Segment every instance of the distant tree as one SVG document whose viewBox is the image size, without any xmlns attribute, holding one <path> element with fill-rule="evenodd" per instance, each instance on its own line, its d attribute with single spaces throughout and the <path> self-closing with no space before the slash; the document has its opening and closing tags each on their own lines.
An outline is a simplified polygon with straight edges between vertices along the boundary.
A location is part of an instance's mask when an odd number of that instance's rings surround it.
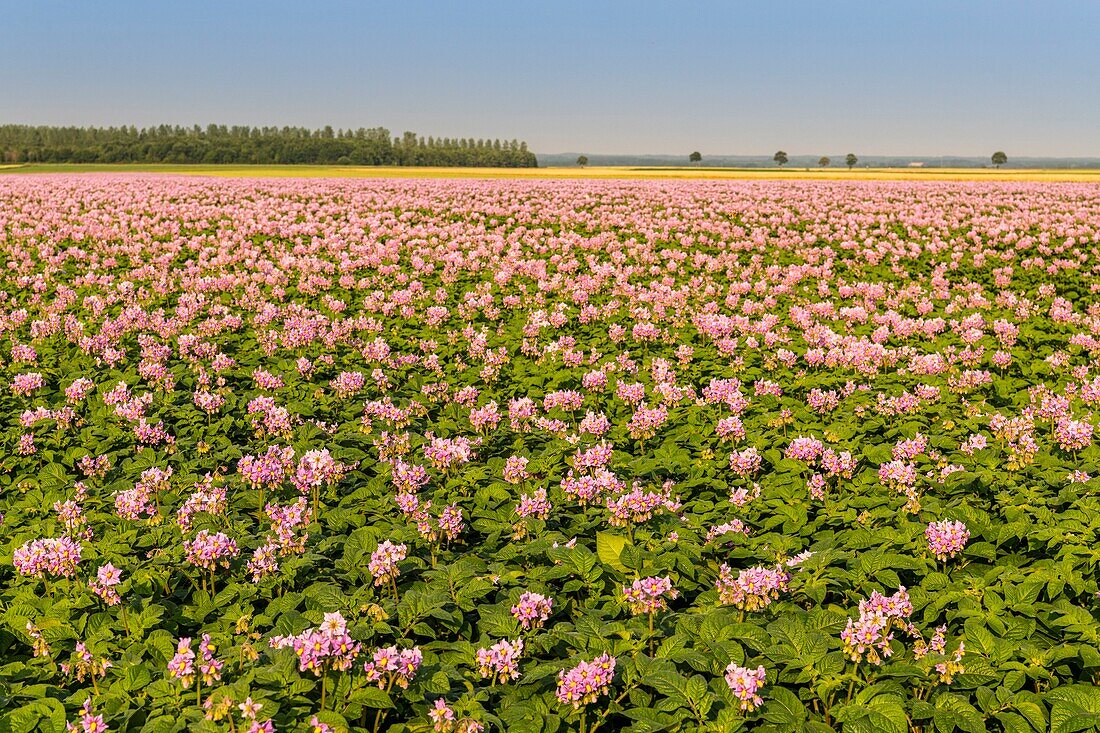
<svg viewBox="0 0 1100 733">
<path fill-rule="evenodd" d="M 577 159 L 577 165 L 583 167 L 587 165 L 589 161 L 586 155 L 580 155 Z"/>
<path fill-rule="evenodd" d="M 991 158 L 992 162 L 995 166 L 999 168 L 1003 164 L 1007 163 L 1007 158 L 1006 154 L 1002 151 L 998 151 L 993 154 Z"/>
<path fill-rule="evenodd" d="M 702 158 L 701 153 L 696 151 L 689 154 L 689 162 L 693 163 L 697 163 L 701 162 Z"/>
<path fill-rule="evenodd" d="M 858 162 L 858 157 L 853 153 L 849 153 L 846 157 L 846 163 L 850 171 Z"/>
<path fill-rule="evenodd" d="M 823 167 L 827 167 L 831 164 L 831 159 L 827 156 L 822 156 L 818 162 L 819 166 Z"/>
<path fill-rule="evenodd" d="M 773 161 L 777 163 L 778 166 L 782 166 L 788 162 L 788 156 L 784 151 L 780 150 L 781 151 L 777 151 L 773 157 Z"/>
<path fill-rule="evenodd" d="M 338 130 L 328 126 L 315 130 L 298 127 L 263 127 L 212 125 L 185 127 L 163 125 L 139 129 L 134 126 L 102 128 L 70 128 L 0 125 L 0 159 L 21 162 L 123 163 L 306 164 L 494 166 L 503 167 L 537 166 L 537 158 L 522 142 L 514 141 L 506 144 L 468 139 L 426 138 L 411 132 L 394 139 L 385 128 Z"/>
</svg>

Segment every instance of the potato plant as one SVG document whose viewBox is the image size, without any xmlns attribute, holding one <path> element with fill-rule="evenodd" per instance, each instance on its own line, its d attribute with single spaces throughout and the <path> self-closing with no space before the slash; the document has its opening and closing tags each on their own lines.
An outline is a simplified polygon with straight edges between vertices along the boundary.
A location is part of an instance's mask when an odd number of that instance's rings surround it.
<svg viewBox="0 0 1100 733">
<path fill-rule="evenodd" d="M 939 732 L 1096 730 L 1100 721 L 1097 584 L 1100 538 L 1096 414 L 1100 401 L 1100 190 L 1091 185 L 891 182 L 273 180 L 57 175 L 0 180 L 0 402 L 4 414 L 0 481 L 0 731 L 35 731 L 360 731 L 552 733 L 556 731 Z"/>
</svg>

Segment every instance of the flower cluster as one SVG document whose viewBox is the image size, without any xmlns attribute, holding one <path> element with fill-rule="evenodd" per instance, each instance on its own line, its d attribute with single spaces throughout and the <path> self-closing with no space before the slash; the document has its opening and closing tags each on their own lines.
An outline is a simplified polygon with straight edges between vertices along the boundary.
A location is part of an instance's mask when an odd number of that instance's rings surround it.
<svg viewBox="0 0 1100 733">
<path fill-rule="evenodd" d="M 503 472 L 503 477 L 505 481 L 511 484 L 519 484 L 531 476 L 526 470 L 530 460 L 525 457 L 521 456 L 512 456 L 507 459 Z"/>
<path fill-rule="evenodd" d="M 892 655 L 890 644 L 894 637 L 892 629 L 900 626 L 908 631 L 910 627 L 908 620 L 913 608 L 906 590 L 903 586 L 894 595 L 886 596 L 875 592 L 867 599 L 861 601 L 859 605 L 859 620 L 850 619 L 841 634 L 844 652 L 854 662 L 858 664 L 866 657 L 867 661 L 876 666 L 881 665 L 884 659 Z"/>
<path fill-rule="evenodd" d="M 751 711 L 764 702 L 758 692 L 765 685 L 766 673 L 764 666 L 759 666 L 755 669 L 746 668 L 732 663 L 726 667 L 725 679 L 730 689 L 739 702 L 741 711 Z"/>
<path fill-rule="evenodd" d="M 133 488 L 115 493 L 115 505 L 116 513 L 124 519 L 137 520 L 145 516 L 151 517 L 156 515 L 159 504 L 159 494 L 169 490 L 173 471 L 171 467 L 164 469 L 154 467 L 143 471 L 140 479 Z"/>
<path fill-rule="evenodd" d="M 485 728 L 484 724 L 471 717 L 457 718 L 455 710 L 442 699 L 436 699 L 428 715 L 432 723 L 432 730 L 436 733 L 482 733 Z"/>
<path fill-rule="evenodd" d="M 304 494 L 317 487 L 337 482 L 346 473 L 347 467 L 333 458 L 327 449 L 308 451 L 300 458 L 294 472 L 292 479 L 293 484 Z"/>
<path fill-rule="evenodd" d="M 347 634 L 346 621 L 340 613 L 326 613 L 322 624 L 316 628 L 310 628 L 297 635 L 287 636 L 276 636 L 270 639 L 270 646 L 277 649 L 288 648 L 293 649 L 298 659 L 299 671 L 308 671 L 319 677 L 328 669 L 343 671 L 349 670 L 361 650 L 361 645 Z"/>
<path fill-rule="evenodd" d="M 532 495 L 522 494 L 516 509 L 517 515 L 522 519 L 532 517 L 542 520 L 546 520 L 552 510 L 553 506 L 549 500 L 547 492 L 545 488 L 538 488 Z"/>
<path fill-rule="evenodd" d="M 109 729 L 105 722 L 102 714 L 96 714 L 94 708 L 91 696 L 85 700 L 82 706 L 78 725 L 71 722 L 66 722 L 66 731 L 73 733 L 106 733 Z"/>
<path fill-rule="evenodd" d="M 398 563 L 407 557 L 407 546 L 403 544 L 395 544 L 385 539 L 371 556 L 369 563 L 369 570 L 374 578 L 374 586 L 380 586 L 395 580 L 400 574 Z"/>
<path fill-rule="evenodd" d="M 215 476 L 208 473 L 203 480 L 195 484 L 195 490 L 177 511 L 177 523 L 182 531 L 189 531 L 192 526 L 194 515 L 204 513 L 214 516 L 223 516 L 227 508 L 227 496 L 225 487 L 214 485 Z"/>
<path fill-rule="evenodd" d="M 83 548 L 79 542 L 67 537 L 34 540 L 16 548 L 13 554 L 13 565 L 20 574 L 38 578 L 49 576 L 68 578 L 76 574 L 81 559 Z"/>
<path fill-rule="evenodd" d="M 394 686 L 405 689 L 415 677 L 423 660 L 423 655 L 420 649 L 416 647 L 402 650 L 395 646 L 376 649 L 370 660 L 366 661 L 363 666 L 366 675 L 367 681 L 376 684 L 380 690 Z"/>
<path fill-rule="evenodd" d="M 476 661 L 480 675 L 484 678 L 491 678 L 502 683 L 519 678 L 519 660 L 523 652 L 524 644 L 522 639 L 517 639 L 513 641 L 502 640 L 487 648 L 479 648 L 476 653 Z"/>
<path fill-rule="evenodd" d="M 606 506 L 610 513 L 609 522 L 612 526 L 626 526 L 630 524 L 640 524 L 647 521 L 660 511 L 675 513 L 682 507 L 679 499 L 671 495 L 672 483 L 666 483 L 659 492 L 644 490 L 639 482 L 634 482 L 630 491 L 606 499 Z"/>
<path fill-rule="evenodd" d="M 243 455 L 238 462 L 238 472 L 247 483 L 254 487 L 277 487 L 287 478 L 293 468 L 294 452 L 293 447 L 286 447 L 270 446 L 265 453 L 258 455 Z"/>
<path fill-rule="evenodd" d="M 365 376 L 360 372 L 342 372 L 333 380 L 330 385 L 338 398 L 344 399 L 354 394 L 362 389 L 365 383 Z"/>
<path fill-rule="evenodd" d="M 762 464 L 762 457 L 755 447 L 750 447 L 741 451 L 730 454 L 729 459 L 730 468 L 738 475 L 744 477 L 751 477 L 758 473 Z"/>
<path fill-rule="evenodd" d="M 39 373 L 32 372 L 15 375 L 10 385 L 11 391 L 15 394 L 21 396 L 29 396 L 44 386 L 44 381 L 43 376 Z"/>
<path fill-rule="evenodd" d="M 705 539 L 708 543 L 713 542 L 730 534 L 737 534 L 746 535 L 750 532 L 748 528 L 740 519 L 734 519 L 729 522 L 726 522 L 708 529 Z"/>
<path fill-rule="evenodd" d="M 81 458 L 78 465 L 82 473 L 89 479 L 99 478 L 103 478 L 111 468 L 111 460 L 105 455 L 93 456 L 89 455 Z"/>
<path fill-rule="evenodd" d="M 953 557 L 963 550 L 970 537 L 969 531 L 964 523 L 960 521 L 943 520 L 938 522 L 930 522 L 925 531 L 925 536 L 927 540 L 929 549 L 941 562 Z"/>
<path fill-rule="evenodd" d="M 569 470 L 561 482 L 561 488 L 566 495 L 576 499 L 582 506 L 597 501 L 603 496 L 620 491 L 624 488 L 623 482 L 609 469 L 600 466 L 589 474 L 576 475 L 573 470 Z"/>
<path fill-rule="evenodd" d="M 25 626 L 25 630 L 32 641 L 33 657 L 42 657 L 50 655 L 51 650 L 48 644 L 44 638 L 40 629 L 32 622 L 28 621 Z"/>
<path fill-rule="evenodd" d="M 92 539 L 93 533 L 91 529 L 87 524 L 87 519 L 81 506 L 74 500 L 54 502 L 53 508 L 64 526 L 66 536 L 74 539 L 87 541 Z"/>
<path fill-rule="evenodd" d="M 392 480 L 395 487 L 399 492 L 415 492 L 430 481 L 430 477 L 426 468 L 418 465 L 410 464 L 399 458 L 392 461 Z"/>
<path fill-rule="evenodd" d="M 463 436 L 448 439 L 428 434 L 428 444 L 424 446 L 423 451 L 426 460 L 438 469 L 446 471 L 454 467 L 470 462 L 474 456 L 474 442 Z"/>
<path fill-rule="evenodd" d="M 940 677 L 941 684 L 949 685 L 954 681 L 954 677 L 965 672 L 965 668 L 962 662 L 965 652 L 965 642 L 961 639 L 957 648 L 950 658 L 945 659 L 934 666 Z"/>
<path fill-rule="evenodd" d="M 82 401 L 95 390 L 95 385 L 94 381 L 85 377 L 80 377 L 73 381 L 65 390 L 66 399 L 71 404 L 75 404 Z"/>
<path fill-rule="evenodd" d="M 84 642 L 77 642 L 70 662 L 66 662 L 59 665 L 65 675 L 73 674 L 80 683 L 86 679 L 93 679 L 105 677 L 107 670 L 114 665 L 104 657 L 95 657 L 87 648 Z"/>
<path fill-rule="evenodd" d="M 195 664 L 196 654 L 191 648 L 192 639 L 188 637 L 181 637 L 178 642 L 176 653 L 167 666 L 168 673 L 174 678 L 179 679 L 184 689 L 189 688 L 196 678 L 196 671 Z M 212 659 L 203 661 L 214 661 Z"/>
<path fill-rule="evenodd" d="M 239 554 L 239 549 L 237 543 L 222 532 L 212 533 L 205 529 L 199 531 L 193 539 L 184 541 L 183 546 L 186 561 L 193 566 L 210 570 L 214 570 L 219 566 L 228 567 L 231 559 L 236 558 Z"/>
<path fill-rule="evenodd" d="M 740 570 L 737 576 L 733 577 L 733 570 L 723 562 L 719 569 L 719 576 L 716 583 L 720 603 L 724 605 L 733 605 L 746 611 L 757 611 L 767 607 L 787 589 L 790 577 L 782 566 L 771 568 L 760 566 Z"/>
<path fill-rule="evenodd" d="M 515 605 L 511 607 L 511 615 L 517 619 L 525 630 L 541 628 L 551 614 L 553 603 L 553 599 L 535 592 L 524 592 L 520 597 Z"/>
<path fill-rule="evenodd" d="M 121 583 L 121 571 L 114 567 L 112 563 L 108 563 L 98 568 L 96 578 L 89 581 L 89 586 L 93 593 L 100 597 L 109 607 L 121 603 L 121 598 L 115 587 Z"/>
<path fill-rule="evenodd" d="M 668 419 L 668 411 L 662 406 L 651 408 L 643 404 L 638 406 L 627 426 L 627 430 L 632 438 L 644 440 L 652 438 Z"/>
<path fill-rule="evenodd" d="M 668 608 L 668 600 L 677 598 L 679 594 L 673 587 L 671 579 L 667 577 L 648 577 L 636 580 L 629 586 L 624 586 L 622 590 L 625 602 L 633 615 L 639 615 L 653 613 Z"/>
<path fill-rule="evenodd" d="M 608 694 L 615 674 L 616 658 L 605 652 L 590 662 L 582 661 L 575 667 L 567 671 L 563 670 L 559 674 L 556 695 L 561 704 L 570 705 L 575 709 L 595 701 L 601 696 Z"/>
</svg>

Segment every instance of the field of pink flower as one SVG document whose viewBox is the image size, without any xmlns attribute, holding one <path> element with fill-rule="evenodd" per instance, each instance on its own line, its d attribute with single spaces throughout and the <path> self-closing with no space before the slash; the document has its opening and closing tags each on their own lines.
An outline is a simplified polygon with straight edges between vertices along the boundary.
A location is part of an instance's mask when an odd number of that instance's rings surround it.
<svg viewBox="0 0 1100 733">
<path fill-rule="evenodd" d="M 4 421 L 0 500 L 0 731 L 271 731 L 546 732 L 562 731 L 1067 732 L 1100 728 L 1100 491 L 1100 451 L 1093 436 L 1100 396 L 1100 188 L 1086 184 L 1008 183 L 697 181 L 246 180 L 137 176 L 31 176 L 0 179 L 0 361 Z"/>
</svg>

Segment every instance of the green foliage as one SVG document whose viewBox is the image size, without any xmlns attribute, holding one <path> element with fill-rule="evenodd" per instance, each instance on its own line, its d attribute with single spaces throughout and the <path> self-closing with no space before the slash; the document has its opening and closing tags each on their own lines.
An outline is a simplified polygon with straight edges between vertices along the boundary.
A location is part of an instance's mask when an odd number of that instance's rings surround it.
<svg viewBox="0 0 1100 733">
<path fill-rule="evenodd" d="M 320 164 L 394 166 L 537 167 L 537 159 L 524 142 L 465 138 L 425 138 L 410 131 L 392 139 L 387 128 L 333 130 L 330 126 L 319 130 L 294 127 L 258 127 L 217 125 L 186 127 L 164 125 L 139 129 L 132 126 L 93 128 L 10 125 L 0 125 L 0 162 L 79 163 L 268 164 Z"/>
<path fill-rule="evenodd" d="M 948 194 L 883 187 L 892 204 L 850 198 L 834 220 L 799 213 L 834 189 L 797 188 L 759 205 L 760 187 L 728 205 L 711 205 L 698 189 L 673 207 L 662 187 L 561 192 L 447 184 L 413 197 L 407 184 L 375 184 L 357 204 L 346 189 L 318 184 L 168 184 L 141 212 L 145 180 L 108 207 L 112 191 L 68 181 L 50 216 L 19 220 L 53 185 L 32 183 L 11 201 L 1 244 L 9 266 L 0 298 L 5 452 L 0 477 L 0 731 L 63 731 L 87 698 L 117 731 L 224 731 L 228 719 L 208 720 L 201 701 L 253 699 L 281 730 L 306 730 L 310 718 L 350 730 L 426 733 L 438 698 L 496 731 L 604 731 L 1063 732 L 1100 730 L 1100 615 L 1096 602 L 1100 511 L 1096 473 L 1100 448 L 1059 448 L 1039 383 L 1066 399 L 1069 413 L 1091 421 L 1093 407 L 1082 394 L 1095 354 L 1095 274 L 1067 240 L 1082 237 L 1097 207 L 1080 189 L 1024 213 L 1027 226 L 1049 213 L 1061 229 L 1010 229 L 1003 221 L 1031 190 L 984 189 L 955 209 Z M 347 471 L 312 492 L 285 479 L 261 492 L 241 475 L 241 460 L 271 446 L 329 452 Z M 879 663 L 853 661 L 841 635 L 868 598 L 904 587 L 913 606 Z M 272 640 L 317 628 L 336 612 L 362 650 L 350 669 L 316 675 Z M 34 577 L 15 570 L 15 552 L 33 540 L 67 535 L 83 539 L 84 554 L 73 578 Z M 618 660 L 610 691 L 577 711 L 554 697 L 559 674 L 606 652 Z M 306 500 L 300 547 L 280 547 L 277 571 L 255 579 L 247 563 L 274 535 L 263 505 L 289 506 Z M 583 503 L 564 488 L 582 452 L 604 443 L 621 487 Z M 212 636 L 223 679 L 186 688 L 168 671 L 181 639 Z M 718 579 L 754 568 L 790 576 L 765 605 L 743 609 L 719 596 Z M 409 686 L 368 680 L 362 663 L 388 646 L 422 651 L 422 663 Z M 145 446 L 109 394 L 121 381 L 174 441 Z M 241 552 L 211 572 L 188 561 L 184 544 L 203 530 L 233 538 Z M 153 468 L 173 472 L 147 515 L 125 519 L 115 503 Z M 479 674 L 476 651 L 522 638 L 518 678 L 495 682 Z M 971 385 L 962 320 L 980 314 L 979 345 L 1013 360 Z M 669 418 L 653 435 L 639 437 L 628 427 L 637 409 L 616 391 L 634 382 Z M 623 589 L 645 578 L 667 578 L 676 592 L 654 613 L 632 613 Z M 397 508 L 397 459 L 426 468 L 420 516 Z M 558 389 L 580 394 L 580 408 L 538 407 L 540 420 L 512 427 L 508 402 L 529 395 L 537 405 Z M 925 530 L 940 520 L 965 522 L 970 540 L 946 561 L 930 552 Z M 853 460 L 812 490 L 824 467 L 789 450 L 800 435 Z M 730 666 L 766 670 L 760 705 L 743 705 L 724 677 Z M 471 437 L 472 460 L 443 469 L 426 458 L 432 438 Z M 919 433 L 928 443 L 912 456 L 914 498 L 880 474 Z M 1038 450 L 1025 456 L 991 426 L 997 417 L 1030 419 Z M 528 591 L 554 599 L 546 625 L 525 629 L 512 609 Z M 371 557 L 385 540 L 408 546 L 397 576 L 376 583 Z M 117 606 L 95 595 L 88 583 L 108 561 L 124 572 Z M 226 492 L 223 509 L 183 510 L 207 475 Z M 287 425 L 267 434 L 248 407 L 268 398 L 287 410 Z M 93 681 L 69 671 L 79 645 L 112 665 Z M 553 508 L 521 520 L 516 506 L 542 488 Z M 635 485 L 659 499 L 638 498 L 625 520 L 608 508 Z M 341 397 L 332 384 L 351 370 L 369 375 L 360 391 Z M 463 509 L 463 529 L 447 538 L 437 520 L 449 505 Z M 32 369 L 45 377 L 42 390 L 24 397 L 9 386 Z M 736 471 L 730 455 L 752 447 L 761 465 L 751 476 Z M 90 397 L 72 403 L 64 390 L 81 374 L 96 382 Z M 178 134 L 197 140 L 267 139 L 215 129 Z M 55 503 L 78 500 L 86 523 L 68 527 Z M 500 405 L 500 423 L 475 428 L 470 410 Z M 578 427 L 589 411 L 609 418 L 600 439 Z M 998 319 L 1020 327 L 1011 346 L 987 332 Z M 827 411 L 811 405 L 815 389 L 844 395 Z M 195 402 L 206 390 L 226 400 L 210 417 Z M 1071 315 L 1046 287 L 1054 264 Z M 716 426 L 735 415 L 745 435 L 723 438 Z M 98 455 L 111 464 L 103 475 L 91 475 L 82 460 Z M 507 459 L 528 458 L 524 477 L 507 478 Z M 300 137 L 336 149 L 346 133 Z M 662 324 L 652 340 L 632 332 L 648 318 Z M 953 212 L 950 226 L 927 224 L 932 209 Z M 28 344 L 36 350 L 33 367 L 12 355 Z M 258 369 L 279 376 L 279 387 L 259 386 Z M 920 389 L 931 395 L 892 413 Z M 854 354 L 886 354 L 880 363 L 862 362 Z M 602 369 L 607 388 L 585 381 Z M 942 626 L 943 650 L 927 647 Z M 570 206 L 546 213 L 556 195 Z M 32 432 L 36 452 L 18 450 Z"/>
</svg>

